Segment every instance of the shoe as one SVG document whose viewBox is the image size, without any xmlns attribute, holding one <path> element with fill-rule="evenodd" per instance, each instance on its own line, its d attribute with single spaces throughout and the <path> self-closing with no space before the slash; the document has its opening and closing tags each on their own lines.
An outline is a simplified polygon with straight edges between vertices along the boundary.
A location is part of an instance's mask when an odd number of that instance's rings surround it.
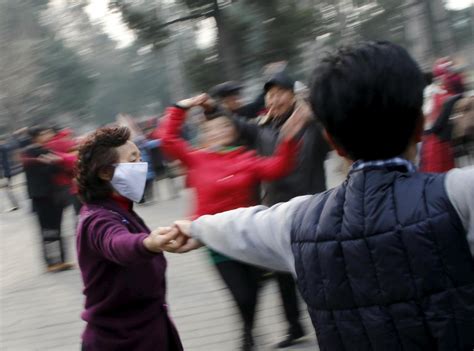
<svg viewBox="0 0 474 351">
<path fill-rule="evenodd" d="M 58 264 L 53 264 L 48 266 L 47 268 L 47 272 L 55 273 L 58 272 L 72 269 L 74 268 L 74 264 L 70 263 L 56 263 Z"/>
<path fill-rule="evenodd" d="M 287 338 L 276 345 L 278 349 L 288 348 L 289 347 L 301 341 L 299 339 L 304 338 L 305 334 L 301 326 L 297 327 L 299 328 L 294 328 L 294 330 L 288 334 Z"/>
<path fill-rule="evenodd" d="M 244 332 L 241 351 L 250 351 L 254 350 L 254 341 L 251 332 Z"/>
</svg>

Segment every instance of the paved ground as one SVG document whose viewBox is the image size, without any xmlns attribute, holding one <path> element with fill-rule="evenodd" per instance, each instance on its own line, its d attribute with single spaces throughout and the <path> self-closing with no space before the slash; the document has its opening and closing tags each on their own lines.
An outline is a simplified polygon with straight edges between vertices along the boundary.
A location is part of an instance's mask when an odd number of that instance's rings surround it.
<svg viewBox="0 0 474 351">
<path fill-rule="evenodd" d="M 22 210 L 10 213 L 1 213 L 7 207 L 5 194 L 0 188 L 0 349 L 13 351 L 34 350 L 62 351 L 79 350 L 81 332 L 84 326 L 80 318 L 83 301 L 81 280 L 78 270 L 53 274 L 45 273 L 41 258 L 36 220 L 28 211 L 28 203 L 24 198 L 24 188 L 19 186 L 14 190 L 22 200 Z M 168 299 L 173 317 L 181 335 L 186 350 L 211 350 L 230 351 L 239 349 L 240 322 L 229 295 L 210 263 L 204 249 L 184 255 L 168 255 L 169 267 L 167 274 L 168 280 Z M 255 332 L 259 350 L 271 350 L 274 343 L 280 340 L 286 330 L 277 289 L 273 282 L 268 282 L 261 291 L 259 307 Z M 184 216 L 190 203 L 190 194 L 184 190 L 177 200 L 162 200 L 151 206 L 138 207 L 138 211 L 151 227 L 169 224 L 172 220 Z M 73 215 L 70 210 L 65 213 L 64 229 L 71 257 L 74 261 Z M 290 350 L 317 350 L 314 334 L 310 334 L 304 343 L 291 348 Z M 304 321 L 308 331 L 312 330 L 308 317 L 304 314 Z"/>
</svg>

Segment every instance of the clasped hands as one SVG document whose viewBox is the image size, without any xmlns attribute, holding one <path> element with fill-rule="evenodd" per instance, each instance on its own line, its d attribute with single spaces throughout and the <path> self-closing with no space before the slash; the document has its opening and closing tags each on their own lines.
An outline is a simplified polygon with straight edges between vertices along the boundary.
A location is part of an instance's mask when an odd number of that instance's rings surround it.
<svg viewBox="0 0 474 351">
<path fill-rule="evenodd" d="M 191 237 L 191 221 L 185 220 L 175 221 L 174 226 L 166 227 L 160 227 L 150 233 L 148 237 L 144 239 L 143 244 L 149 251 L 158 253 L 164 251 L 175 253 L 185 253 L 196 249 L 204 245 Z"/>
</svg>

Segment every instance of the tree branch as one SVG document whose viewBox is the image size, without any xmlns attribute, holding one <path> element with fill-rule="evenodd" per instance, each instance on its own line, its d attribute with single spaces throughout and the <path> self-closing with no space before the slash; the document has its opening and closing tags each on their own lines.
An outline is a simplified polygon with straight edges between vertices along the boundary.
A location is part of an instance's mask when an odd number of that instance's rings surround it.
<svg viewBox="0 0 474 351">
<path fill-rule="evenodd" d="M 207 12 L 194 14 L 183 17 L 167 22 L 160 26 L 160 27 L 164 27 L 163 28 L 175 23 L 182 22 L 193 19 L 204 18 L 214 17 L 215 11 L 213 10 Z"/>
</svg>

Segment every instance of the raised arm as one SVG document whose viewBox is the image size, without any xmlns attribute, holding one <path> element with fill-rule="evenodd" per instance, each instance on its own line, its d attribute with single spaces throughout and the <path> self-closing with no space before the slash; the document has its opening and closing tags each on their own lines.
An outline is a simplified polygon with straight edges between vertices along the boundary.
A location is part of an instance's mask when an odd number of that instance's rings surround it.
<svg viewBox="0 0 474 351">
<path fill-rule="evenodd" d="M 192 157 L 189 156 L 193 149 L 181 136 L 181 130 L 185 121 L 187 110 L 180 107 L 171 107 L 166 110 L 166 113 L 159 130 L 163 152 L 170 158 L 180 160 L 184 165 L 189 166 L 192 162 Z"/>
<path fill-rule="evenodd" d="M 193 162 L 193 154 L 198 151 L 188 144 L 181 136 L 182 128 L 186 119 L 187 109 L 198 106 L 208 97 L 203 94 L 196 97 L 178 102 L 175 107 L 171 107 L 166 110 L 166 113 L 161 125 L 158 129 L 158 132 L 153 134 L 161 139 L 161 147 L 166 155 L 171 158 L 180 160 L 184 165 L 189 167 Z"/>
<path fill-rule="evenodd" d="M 306 125 L 312 120 L 312 116 L 308 106 L 304 105 L 300 105 L 293 113 L 285 123 L 282 128 L 280 134 L 282 140 L 275 153 L 272 157 L 261 157 L 255 164 L 257 175 L 263 180 L 272 180 L 280 178 L 290 173 L 296 165 L 298 146 L 296 140 L 297 136 Z"/>
</svg>

